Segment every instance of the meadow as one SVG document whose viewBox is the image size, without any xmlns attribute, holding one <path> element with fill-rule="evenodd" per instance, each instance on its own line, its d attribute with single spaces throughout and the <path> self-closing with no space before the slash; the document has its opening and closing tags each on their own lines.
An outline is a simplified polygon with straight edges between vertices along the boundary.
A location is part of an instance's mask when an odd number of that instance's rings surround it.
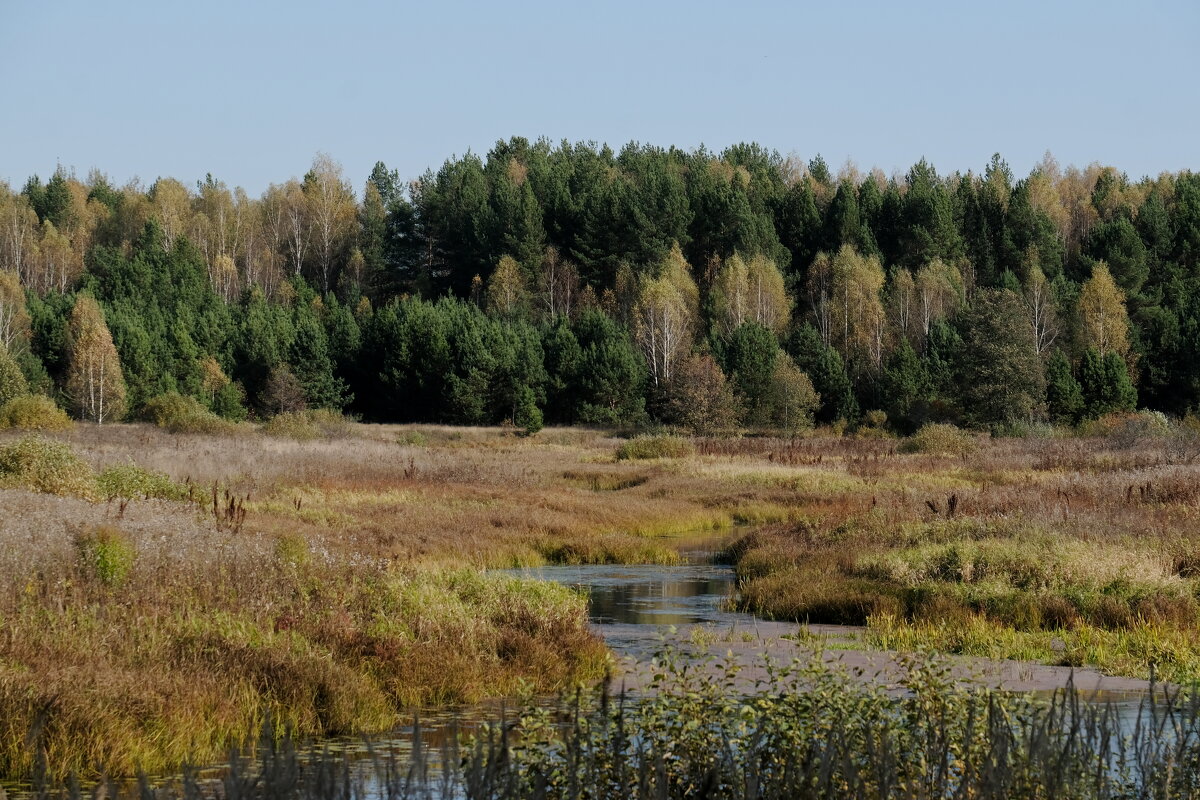
<svg viewBox="0 0 1200 800">
<path fill-rule="evenodd" d="M 668 563 L 677 557 L 668 535 L 743 527 L 725 555 L 739 570 L 739 607 L 777 619 L 862 625 L 872 646 L 1097 666 L 1112 673 L 1190 681 L 1199 677 L 1197 512 L 1200 440 L 1192 427 L 1130 415 L 1077 435 L 1055 431 L 998 439 L 935 428 L 904 441 L 880 435 L 734 438 L 618 437 L 602 430 L 550 429 L 525 437 L 510 429 L 338 424 L 261 429 L 245 424 L 206 434 L 172 433 L 151 425 L 80 426 L 56 434 L 0 434 L 0 776 L 29 776 L 42 764 L 55 775 L 160 771 L 190 760 L 215 760 L 271 722 L 302 737 L 386 730 L 413 708 L 550 692 L 601 678 L 611 666 L 603 644 L 587 626 L 585 599 L 560 587 L 490 572 L 486 568 L 555 563 Z"/>
</svg>

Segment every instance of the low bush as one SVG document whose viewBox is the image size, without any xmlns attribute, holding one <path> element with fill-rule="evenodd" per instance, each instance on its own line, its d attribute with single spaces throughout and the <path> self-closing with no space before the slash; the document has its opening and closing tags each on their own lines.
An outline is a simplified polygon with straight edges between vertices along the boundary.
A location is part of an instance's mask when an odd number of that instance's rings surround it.
<svg viewBox="0 0 1200 800">
<path fill-rule="evenodd" d="M 145 498 L 150 499 L 184 500 L 189 497 L 188 488 L 171 480 L 166 474 L 145 469 L 134 464 L 131 463 L 107 467 L 96 477 L 96 484 L 100 495 L 108 499 L 120 498 L 129 499 Z"/>
<path fill-rule="evenodd" d="M 1085 423 L 1081 431 L 1087 435 L 1106 437 L 1112 446 L 1118 448 L 1130 448 L 1144 440 L 1162 438 L 1171 435 L 1173 428 L 1171 421 L 1159 411 L 1138 411 L 1136 412 L 1119 412 L 1111 413 Z"/>
<path fill-rule="evenodd" d="M 262 429 L 267 435 L 304 441 L 320 438 L 341 438 L 349 435 L 351 420 L 339 412 L 328 409 L 308 409 L 300 411 L 284 412 L 271 417 L 264 425 Z"/>
<path fill-rule="evenodd" d="M 50 440 L 37 435 L 29 435 L 19 440 L 0 447 L 0 486 L 27 488 L 42 493 L 61 495 L 74 495 L 90 498 L 95 497 L 96 489 L 94 475 L 89 465 L 78 457 L 66 443 Z"/>
<path fill-rule="evenodd" d="M 977 449 L 977 442 L 969 433 L 949 424 L 941 423 L 932 423 L 924 426 L 900 445 L 901 452 L 936 455 L 965 456 L 974 453 Z"/>
<path fill-rule="evenodd" d="M 172 391 L 149 399 L 143 407 L 143 416 L 156 425 L 173 433 L 218 434 L 231 432 L 236 429 L 235 424 L 223 419 L 207 409 L 196 399 Z"/>
<path fill-rule="evenodd" d="M 79 567 L 85 577 L 98 581 L 105 586 L 116 587 L 124 583 L 136 559 L 136 549 L 126 534 L 119 529 L 111 526 L 99 526 L 78 531 L 74 538 Z"/>
<path fill-rule="evenodd" d="M 663 435 L 659 436 L 640 436 L 623 443 L 616 452 L 616 459 L 621 460 L 638 460 L 662 458 L 681 458 L 690 456 L 695 453 L 695 447 L 689 440 L 676 436 Z"/>
<path fill-rule="evenodd" d="M 397 443 L 410 446 L 418 446 L 422 447 L 428 445 L 428 440 L 425 434 L 420 431 L 405 431 L 397 436 Z"/>
<path fill-rule="evenodd" d="M 74 424 L 63 410 L 56 405 L 52 399 L 43 395 L 23 395 L 14 398 L 0 406 L 0 428 L 13 428 L 27 430 L 56 431 L 70 429 Z"/>
</svg>

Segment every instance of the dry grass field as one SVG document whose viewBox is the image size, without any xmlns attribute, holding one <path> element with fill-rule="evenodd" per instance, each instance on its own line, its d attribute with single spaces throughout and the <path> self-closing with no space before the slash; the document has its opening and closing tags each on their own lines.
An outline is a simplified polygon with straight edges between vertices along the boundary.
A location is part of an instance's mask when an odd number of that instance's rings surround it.
<svg viewBox="0 0 1200 800">
<path fill-rule="evenodd" d="M 270 718 L 304 736 L 385 729 L 413 706 L 551 690 L 604 673 L 607 654 L 586 625 L 584 599 L 564 589 L 490 573 L 482 568 L 557 562 L 668 562 L 676 557 L 663 535 L 752 524 L 728 552 L 740 573 L 742 607 L 775 618 L 865 624 L 875 645 L 1093 665 L 1123 674 L 1200 678 L 1198 622 L 1200 447 L 1186 426 L 1155 434 L 1114 428 L 1104 436 L 989 440 L 951 433 L 946 441 L 834 437 L 626 441 L 583 429 L 549 429 L 527 439 L 501 429 L 345 425 L 332 435 L 294 439 L 245 426 L 219 435 L 172 434 L 145 424 L 78 428 L 46 438 L 0 435 L 0 776 L 29 774 L 40 751 L 56 771 L 161 769 L 192 757 L 218 756 Z"/>
</svg>

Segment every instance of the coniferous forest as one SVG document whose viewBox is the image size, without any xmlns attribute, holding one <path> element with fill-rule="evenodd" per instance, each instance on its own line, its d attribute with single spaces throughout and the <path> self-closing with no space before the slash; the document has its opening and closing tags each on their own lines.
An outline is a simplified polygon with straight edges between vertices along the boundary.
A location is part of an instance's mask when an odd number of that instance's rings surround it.
<svg viewBox="0 0 1200 800">
<path fill-rule="evenodd" d="M 1030 174 L 1018 178 L 998 154 L 979 172 L 941 174 L 925 160 L 894 176 L 789 159 L 750 143 L 717 153 L 632 144 L 622 148 L 513 138 L 480 157 L 469 153 L 409 182 L 380 162 L 362 183 L 321 154 L 302 177 L 271 185 L 258 199 L 210 175 L 192 187 L 170 177 L 119 187 L 96 170 L 83 179 L 62 169 L 0 193 L 0 403 L 44 395 L 83 419 L 139 419 L 168 402 L 192 403 L 232 420 L 311 408 L 337 409 L 370 420 L 516 425 L 534 431 L 543 424 L 633 425 L 656 421 L 705 433 L 748 427 L 800 430 L 815 423 L 885 425 L 905 434 L 930 421 L 1012 431 L 1033 423 L 1075 424 L 1113 412 L 1145 408 L 1184 416 L 1200 402 L 1200 175 L 1188 171 L 1134 180 L 1112 167 L 1061 168 L 1049 155 Z"/>
</svg>

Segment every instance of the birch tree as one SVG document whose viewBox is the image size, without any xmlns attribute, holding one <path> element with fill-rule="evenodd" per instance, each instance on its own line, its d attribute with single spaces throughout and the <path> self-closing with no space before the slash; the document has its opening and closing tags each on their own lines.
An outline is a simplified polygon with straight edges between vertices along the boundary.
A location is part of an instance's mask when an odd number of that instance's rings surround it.
<svg viewBox="0 0 1200 800">
<path fill-rule="evenodd" d="M 791 301 L 787 294 L 782 275 L 773 261 L 760 254 L 748 260 L 736 253 L 723 263 L 714 281 L 713 298 L 718 323 L 727 335 L 746 322 L 754 322 L 779 335 L 785 332 L 790 321 Z"/>
<path fill-rule="evenodd" d="M 1060 330 L 1058 317 L 1050 285 L 1039 265 L 1035 263 L 1030 267 L 1024 290 L 1025 303 L 1034 337 L 1035 350 L 1040 357 L 1048 353 L 1058 338 Z"/>
<path fill-rule="evenodd" d="M 16 343 L 27 343 L 30 336 L 30 317 L 26 308 L 26 297 L 16 272 L 4 269 L 0 274 L 0 346 L 11 353 Z"/>
<path fill-rule="evenodd" d="M 928 336 L 931 323 L 936 319 L 944 318 L 959 307 L 964 302 L 964 293 L 962 276 L 956 267 L 936 258 L 919 269 L 914 281 L 918 307 L 921 333 L 924 338 Z"/>
<path fill-rule="evenodd" d="M 330 291 L 336 275 L 336 263 L 352 230 L 357 214 L 357 208 L 350 182 L 344 178 L 342 166 L 323 152 L 315 156 L 311 169 L 304 179 L 303 190 L 309 216 L 313 250 L 312 254 L 323 292 Z"/>
<path fill-rule="evenodd" d="M 1105 262 L 1098 262 L 1093 269 L 1092 275 L 1082 286 L 1078 302 L 1078 309 L 1086 346 L 1095 348 L 1101 358 L 1114 351 L 1124 358 L 1128 355 L 1129 348 L 1128 335 L 1129 323 L 1124 294 L 1114 281 Z"/>
<path fill-rule="evenodd" d="M 690 351 L 695 323 L 698 313 L 698 290 L 680 249 L 676 244 L 660 267 L 658 278 L 642 278 L 638 299 L 633 310 L 635 337 L 649 364 L 651 377 L 656 388 L 671 382 L 679 359 Z"/>
<path fill-rule="evenodd" d="M 82 293 L 76 302 L 68 322 L 67 339 L 67 392 L 81 417 L 102 424 L 105 420 L 119 419 L 125 410 L 126 387 L 116 349 L 100 308 L 96 301 L 88 295 Z"/>
</svg>

